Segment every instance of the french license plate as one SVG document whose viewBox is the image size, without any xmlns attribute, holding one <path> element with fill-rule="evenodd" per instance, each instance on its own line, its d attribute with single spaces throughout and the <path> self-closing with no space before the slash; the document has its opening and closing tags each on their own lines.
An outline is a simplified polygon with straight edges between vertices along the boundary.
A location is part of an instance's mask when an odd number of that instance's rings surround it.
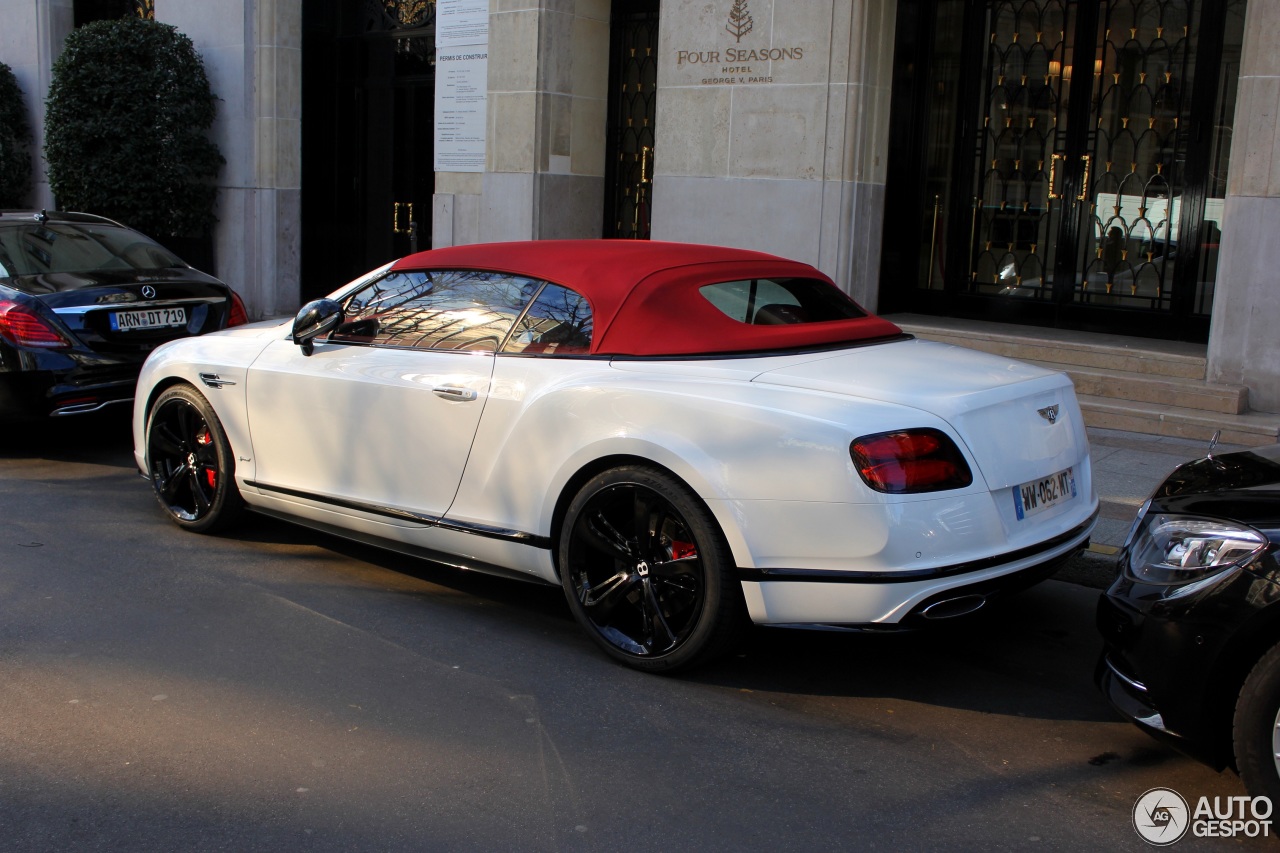
<svg viewBox="0 0 1280 853">
<path fill-rule="evenodd" d="M 122 331 L 183 326 L 187 324 L 187 314 L 184 306 L 143 310 L 111 312 L 110 323 L 112 331 Z"/>
<path fill-rule="evenodd" d="M 1019 485 L 1012 489 L 1015 507 L 1018 520 L 1037 514 L 1077 496 L 1073 468 L 1069 468 L 1050 476 Z"/>
</svg>

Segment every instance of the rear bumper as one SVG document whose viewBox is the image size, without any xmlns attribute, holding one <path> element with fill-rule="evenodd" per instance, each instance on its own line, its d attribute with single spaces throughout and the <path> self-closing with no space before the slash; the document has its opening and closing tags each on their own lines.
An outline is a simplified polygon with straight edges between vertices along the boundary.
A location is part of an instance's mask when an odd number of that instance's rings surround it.
<svg viewBox="0 0 1280 853">
<path fill-rule="evenodd" d="M 49 417 L 89 413 L 111 406 L 132 401 L 141 363 L 112 365 L 108 368 L 88 369 L 74 368 L 63 371 L 45 370 L 0 372 L 0 419 L 12 421 L 41 420 Z"/>
<path fill-rule="evenodd" d="M 1083 524 L 1034 546 L 978 561 L 920 571 L 851 572 L 795 569 L 739 569 L 739 574 L 750 614 L 757 624 L 811 626 L 834 628 L 880 627 L 906 627 L 919 620 L 960 615 L 977 609 L 994 596 L 1020 590 L 1050 576 L 1065 560 L 1086 546 L 1097 518 L 1096 510 Z"/>
</svg>

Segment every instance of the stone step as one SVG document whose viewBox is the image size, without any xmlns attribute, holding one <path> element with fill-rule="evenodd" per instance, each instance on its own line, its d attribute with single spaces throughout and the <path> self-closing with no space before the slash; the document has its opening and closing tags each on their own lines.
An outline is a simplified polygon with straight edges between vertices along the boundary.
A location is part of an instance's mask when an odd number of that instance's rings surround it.
<svg viewBox="0 0 1280 853">
<path fill-rule="evenodd" d="M 1143 403 L 1154 404 L 1226 414 L 1241 414 L 1247 410 L 1248 390 L 1246 386 L 1209 383 L 1203 380 L 1150 375 L 1104 368 L 1094 368 L 1035 360 L 1030 362 L 1051 369 L 1064 370 L 1073 381 L 1077 394 Z"/>
<path fill-rule="evenodd" d="M 1087 426 L 1156 435 L 1209 441 L 1216 431 L 1221 430 L 1220 443 L 1248 446 L 1274 444 L 1280 441 L 1280 415 L 1262 413 L 1224 414 L 1195 409 L 1151 403 L 1141 403 L 1085 394 L 1077 394 Z"/>
<path fill-rule="evenodd" d="M 1206 346 L 1190 343 L 1150 340 L 1141 338 L 1010 325 L 990 322 L 904 314 L 887 317 L 906 331 L 921 338 L 954 344 L 1022 360 L 1099 369 L 1170 378 L 1204 380 L 1206 371 Z"/>
</svg>

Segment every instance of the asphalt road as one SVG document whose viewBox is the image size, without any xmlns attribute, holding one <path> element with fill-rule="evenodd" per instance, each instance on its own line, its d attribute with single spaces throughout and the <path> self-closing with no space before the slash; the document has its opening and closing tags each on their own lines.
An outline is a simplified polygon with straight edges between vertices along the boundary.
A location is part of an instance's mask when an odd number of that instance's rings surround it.
<svg viewBox="0 0 1280 853">
<path fill-rule="evenodd" d="M 1242 795 L 1239 780 L 1184 759 L 1115 717 L 1091 686 L 1099 643 L 1091 623 L 1097 590 L 1051 580 L 974 619 L 910 635 L 853 635 L 756 629 L 738 656 L 683 677 L 648 677 L 611 664 L 578 632 L 557 589 L 455 572 L 254 516 L 229 537 L 186 535 L 166 521 L 132 464 L 122 417 L 0 436 L 0 850 L 690 850 L 1147 849 L 1130 824 L 1133 804 L 1150 787 L 1171 787 L 1189 798 Z M 1186 838 L 1175 849 L 1240 849 L 1240 842 Z"/>
</svg>

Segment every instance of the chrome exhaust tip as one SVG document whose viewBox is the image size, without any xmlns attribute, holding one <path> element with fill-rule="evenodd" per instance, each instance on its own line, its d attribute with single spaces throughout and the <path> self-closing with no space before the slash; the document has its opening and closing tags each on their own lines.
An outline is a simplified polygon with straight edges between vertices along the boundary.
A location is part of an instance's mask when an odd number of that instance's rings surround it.
<svg viewBox="0 0 1280 853">
<path fill-rule="evenodd" d="M 986 596 L 977 594 L 971 594 L 950 599 L 946 599 L 936 602 L 921 610 L 919 615 L 923 618 L 933 620 L 949 619 L 970 614 L 982 608 L 987 600 Z"/>
</svg>

